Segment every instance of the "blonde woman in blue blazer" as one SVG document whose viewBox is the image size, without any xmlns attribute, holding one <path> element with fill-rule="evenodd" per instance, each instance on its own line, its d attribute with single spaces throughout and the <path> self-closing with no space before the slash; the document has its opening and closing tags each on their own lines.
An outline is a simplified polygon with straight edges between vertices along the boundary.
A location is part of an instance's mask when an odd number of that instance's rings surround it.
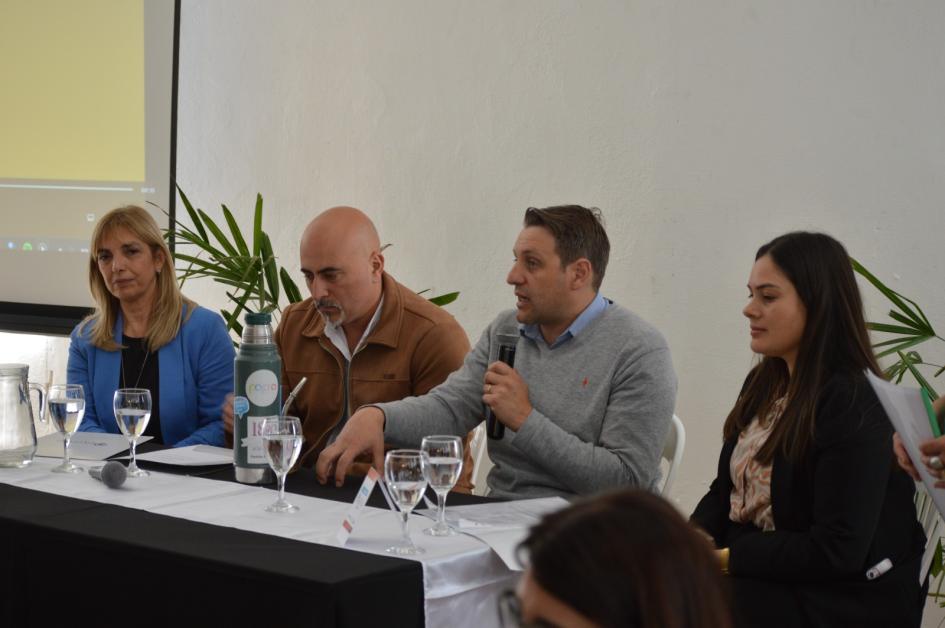
<svg viewBox="0 0 945 628">
<path fill-rule="evenodd" d="M 223 427 L 220 412 L 225 395 L 233 390 L 233 346 L 221 317 L 184 297 L 177 286 L 171 255 L 152 216 L 141 207 L 129 206 L 112 210 L 101 219 L 93 232 L 89 270 L 90 287 L 96 310 L 76 327 L 71 336 L 67 381 L 83 385 L 86 398 L 86 413 L 79 431 L 119 433 L 111 401 L 117 388 L 147 388 L 152 391 L 152 417 L 145 434 L 170 447 L 197 444 L 223 445 Z"/>
</svg>

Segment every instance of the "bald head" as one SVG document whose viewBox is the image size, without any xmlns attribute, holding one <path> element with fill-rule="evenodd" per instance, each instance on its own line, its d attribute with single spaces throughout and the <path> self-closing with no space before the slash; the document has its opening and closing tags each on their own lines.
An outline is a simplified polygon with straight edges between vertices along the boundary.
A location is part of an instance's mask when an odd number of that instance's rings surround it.
<svg viewBox="0 0 945 628">
<path fill-rule="evenodd" d="M 323 242 L 335 242 L 347 249 L 356 248 L 367 251 L 380 251 L 380 240 L 373 222 L 360 209 L 344 206 L 337 206 L 324 211 L 314 218 L 307 226 L 303 233 L 302 240 L 302 247 L 307 240 L 313 238 Z"/>
<path fill-rule="evenodd" d="M 361 211 L 352 207 L 333 207 L 316 216 L 305 228 L 300 243 L 300 256 L 301 268 L 316 308 L 326 321 L 355 329 L 367 325 L 376 308 L 381 296 L 381 278 L 385 261 L 380 252 L 380 240 L 372 221 Z"/>
</svg>

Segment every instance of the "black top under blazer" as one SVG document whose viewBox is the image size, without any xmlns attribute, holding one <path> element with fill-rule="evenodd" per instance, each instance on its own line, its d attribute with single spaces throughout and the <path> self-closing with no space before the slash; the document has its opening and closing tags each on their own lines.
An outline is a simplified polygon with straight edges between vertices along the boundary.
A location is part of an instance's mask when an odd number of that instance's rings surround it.
<svg viewBox="0 0 945 628">
<path fill-rule="evenodd" d="M 895 464 L 892 443 L 893 428 L 864 374 L 837 374 L 827 381 L 817 405 L 814 439 L 803 459 L 795 464 L 778 454 L 772 459 L 771 500 L 775 530 L 766 532 L 751 524 L 735 523 L 729 519 L 731 489 L 730 460 L 737 439 L 726 440 L 721 451 L 717 476 L 690 518 L 711 535 L 718 547 L 730 547 L 729 568 L 733 590 L 743 578 L 762 582 L 770 590 L 780 589 L 778 596 L 766 601 L 753 584 L 751 596 L 741 596 L 734 590 L 736 610 L 746 617 L 766 616 L 774 626 L 785 600 L 795 600 L 797 609 L 784 609 L 784 617 L 800 616 L 808 626 L 919 626 L 925 593 L 917 578 L 926 538 L 917 520 L 914 502 L 915 487 L 912 479 Z M 879 578 L 867 580 L 866 571 L 887 557 L 894 567 Z M 736 607 L 746 604 L 755 608 L 746 610 Z"/>
</svg>

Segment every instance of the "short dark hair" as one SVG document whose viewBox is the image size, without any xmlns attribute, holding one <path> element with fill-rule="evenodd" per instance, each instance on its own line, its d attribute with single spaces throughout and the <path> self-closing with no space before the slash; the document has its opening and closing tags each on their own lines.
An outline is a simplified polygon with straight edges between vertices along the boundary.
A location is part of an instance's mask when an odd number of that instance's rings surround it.
<svg viewBox="0 0 945 628">
<path fill-rule="evenodd" d="M 547 515 L 532 528 L 519 550 L 535 581 L 545 590 L 601 627 L 644 628 L 652 626 L 667 628 L 728 627 L 732 626 L 729 594 L 709 541 L 700 534 L 663 498 L 642 490 L 624 489 L 577 502 L 566 508 Z"/>
<path fill-rule="evenodd" d="M 592 286 L 598 291 L 604 277 L 609 257 L 610 245 L 603 223 L 601 211 L 597 208 L 587 208 L 577 205 L 550 206 L 542 209 L 531 207 L 526 210 L 524 218 L 525 227 L 540 226 L 549 230 L 555 241 L 556 252 L 561 259 L 562 268 L 581 258 L 586 258 L 590 262 L 594 275 Z"/>
</svg>

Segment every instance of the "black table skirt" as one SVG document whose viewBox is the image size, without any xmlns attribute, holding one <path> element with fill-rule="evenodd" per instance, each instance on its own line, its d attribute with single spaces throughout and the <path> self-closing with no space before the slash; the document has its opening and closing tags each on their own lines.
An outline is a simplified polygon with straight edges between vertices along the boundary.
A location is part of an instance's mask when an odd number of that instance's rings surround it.
<svg viewBox="0 0 945 628">
<path fill-rule="evenodd" d="M 277 628 L 288 626 L 420 626 L 424 625 L 422 570 L 420 562 L 341 549 L 165 516 L 134 509 L 71 498 L 0 484 L 0 626 L 44 626 L 68 622 L 68 626 L 97 625 L 263 626 Z M 318 486 L 310 469 L 289 476 L 287 491 L 351 503 L 360 481 L 350 478 L 343 488 Z M 149 466 L 153 469 L 232 480 L 233 468 L 202 469 Z M 450 504 L 488 502 L 482 498 L 451 494 Z M 377 490 L 370 505 L 387 507 Z"/>
</svg>

